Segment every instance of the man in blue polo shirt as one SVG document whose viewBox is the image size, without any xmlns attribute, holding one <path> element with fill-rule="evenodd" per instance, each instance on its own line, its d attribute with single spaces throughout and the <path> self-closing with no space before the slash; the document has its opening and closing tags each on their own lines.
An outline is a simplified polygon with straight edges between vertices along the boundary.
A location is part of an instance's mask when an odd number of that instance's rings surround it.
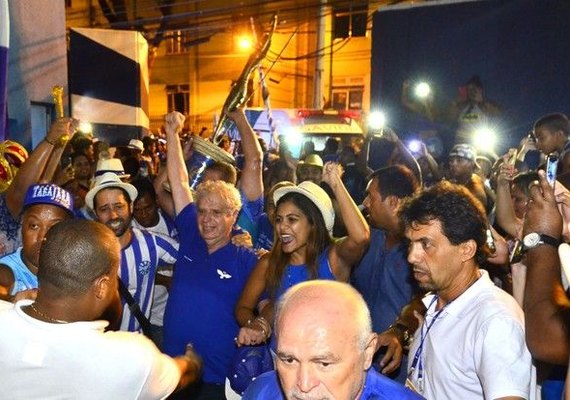
<svg viewBox="0 0 570 400">
<path fill-rule="evenodd" d="M 402 201 L 416 192 L 419 186 L 414 174 L 404 166 L 395 165 L 377 170 L 371 175 L 363 204 L 369 212 L 369 222 L 372 227 L 370 246 L 351 276 L 351 283 L 363 296 L 372 315 L 373 330 L 378 333 L 386 331 L 399 314 L 401 309 L 408 304 L 417 290 L 407 258 L 407 242 L 400 227 L 397 211 Z M 406 378 L 405 366 L 394 373 L 393 363 L 389 363 L 383 353 L 378 353 L 374 363 L 376 369 L 403 383 Z M 384 335 L 379 337 L 379 346 L 387 345 L 383 341 Z M 399 329 L 396 325 L 392 329 Z"/>
<path fill-rule="evenodd" d="M 288 290 L 282 298 L 278 306 L 275 319 L 277 344 L 276 371 L 267 372 L 256 379 L 248 388 L 243 396 L 243 400 L 266 399 L 306 399 L 378 400 L 389 399 L 414 400 L 422 397 L 370 368 L 376 348 L 377 335 L 372 332 L 370 314 L 363 299 L 350 285 L 334 281 L 314 280 L 301 283 Z"/>
<path fill-rule="evenodd" d="M 218 180 L 207 180 L 197 186 L 195 194 L 191 191 L 181 146 L 177 136 L 185 118 L 179 112 L 167 115 L 165 127 L 168 147 L 167 169 L 175 210 L 180 243 L 179 256 L 176 264 L 164 318 L 164 351 L 170 355 L 184 354 L 187 343 L 191 343 L 203 360 L 203 372 L 202 381 L 188 393 L 177 394 L 185 399 L 225 399 L 225 381 L 235 349 L 234 339 L 240 329 L 233 313 L 235 305 L 257 260 L 255 253 L 250 249 L 234 245 L 231 240 L 233 228 L 241 206 L 240 194 L 234 185 Z"/>
</svg>

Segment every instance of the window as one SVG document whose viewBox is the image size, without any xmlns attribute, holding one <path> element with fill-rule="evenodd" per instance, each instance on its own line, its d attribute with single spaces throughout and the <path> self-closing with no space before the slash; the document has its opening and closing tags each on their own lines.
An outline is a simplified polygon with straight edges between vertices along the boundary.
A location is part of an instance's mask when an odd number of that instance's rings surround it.
<svg viewBox="0 0 570 400">
<path fill-rule="evenodd" d="M 190 99 L 190 89 L 188 84 L 183 84 L 179 85 L 167 85 L 166 90 L 167 94 L 168 108 L 168 112 L 177 111 L 183 114 L 188 115 L 190 110 L 189 97 Z"/>
<path fill-rule="evenodd" d="M 167 45 L 166 52 L 168 54 L 179 54 L 184 53 L 189 51 L 190 46 L 187 46 L 186 43 L 190 41 L 189 35 L 187 31 L 176 30 L 178 31 L 171 31 L 167 37 L 166 44 Z"/>
<path fill-rule="evenodd" d="M 367 6 L 356 6 L 358 7 L 342 8 L 335 8 L 334 13 L 334 22 L 333 39 L 353 37 L 362 37 L 366 36 L 367 18 Z"/>
<path fill-rule="evenodd" d="M 357 87 L 334 87 L 332 93 L 333 98 L 332 104 L 332 108 L 338 110 L 344 110 L 348 109 L 355 110 L 361 110 L 363 101 L 364 87 L 359 86 Z"/>
</svg>

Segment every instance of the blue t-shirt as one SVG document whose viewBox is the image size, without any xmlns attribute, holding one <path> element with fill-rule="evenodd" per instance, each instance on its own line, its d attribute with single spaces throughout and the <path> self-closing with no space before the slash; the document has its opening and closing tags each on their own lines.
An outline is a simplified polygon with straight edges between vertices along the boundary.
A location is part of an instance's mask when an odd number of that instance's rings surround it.
<svg viewBox="0 0 570 400">
<path fill-rule="evenodd" d="M 235 246 L 231 242 L 209 255 L 206 244 L 199 234 L 197 224 L 197 213 L 195 204 L 190 204 L 182 210 L 176 219 L 179 234 L 180 246 L 164 318 L 164 349 L 167 354 L 175 356 L 184 354 L 187 343 L 191 342 L 204 361 L 203 381 L 207 383 L 224 384 L 235 349 L 234 339 L 240 329 L 234 316 L 234 308 L 250 273 L 257 261 L 256 255 L 251 249 Z"/>
<path fill-rule="evenodd" d="M 238 215 L 237 225 L 244 230 L 250 233 L 253 243 L 256 243 L 258 236 L 257 223 L 258 217 L 262 214 L 263 210 L 264 202 L 263 196 L 260 196 L 259 198 L 252 201 L 248 201 L 240 190 L 240 194 L 242 202 L 242 207 Z"/>
<path fill-rule="evenodd" d="M 423 397 L 413 392 L 402 385 L 378 373 L 371 368 L 366 374 L 363 390 L 358 400 L 421 400 Z M 271 371 L 261 375 L 249 385 L 241 400 L 258 400 L 262 399 L 281 400 L 285 398 L 282 392 L 276 371 Z"/>
<path fill-rule="evenodd" d="M 257 220 L 257 230 L 258 234 L 257 239 L 254 243 L 256 249 L 262 249 L 271 250 L 273 244 L 274 238 L 274 227 L 272 226 L 266 213 L 262 213 Z"/>
<path fill-rule="evenodd" d="M 363 297 L 371 313 L 373 330 L 378 333 L 385 331 L 396 319 L 403 307 L 408 304 L 417 291 L 417 287 L 413 278 L 410 267 L 407 261 L 407 244 L 403 243 L 389 249 L 385 249 L 386 236 L 383 230 L 371 229 L 371 238 L 369 248 L 358 265 L 353 271 L 351 277 L 351 283 Z M 406 377 L 405 365 L 404 361 L 399 372 L 394 378 L 403 383 Z M 378 369 L 378 363 L 374 362 L 374 367 Z"/>
<path fill-rule="evenodd" d="M 20 247 L 13 253 L 4 256 L 0 259 L 0 263 L 10 268 L 14 276 L 14 283 L 10 295 L 13 296 L 17 293 L 24 290 L 38 288 L 38 283 L 37 276 L 29 270 L 23 261 L 21 253 L 23 247 Z"/>
</svg>

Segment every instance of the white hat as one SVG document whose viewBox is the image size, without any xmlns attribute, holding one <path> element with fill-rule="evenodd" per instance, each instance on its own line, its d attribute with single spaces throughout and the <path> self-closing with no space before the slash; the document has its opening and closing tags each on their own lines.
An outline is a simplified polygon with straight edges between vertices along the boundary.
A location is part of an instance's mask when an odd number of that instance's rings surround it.
<svg viewBox="0 0 570 400">
<path fill-rule="evenodd" d="M 142 152 L 143 150 L 144 152 L 144 146 L 142 141 L 137 139 L 132 139 L 129 141 L 128 148 L 138 150 Z"/>
<path fill-rule="evenodd" d="M 109 158 L 105 159 L 99 159 L 96 168 L 95 177 L 101 176 L 105 173 L 110 172 L 114 173 L 121 178 L 126 178 L 130 177 L 130 174 L 125 174 L 124 168 L 120 159 L 116 158 Z"/>
<path fill-rule="evenodd" d="M 107 172 L 102 175 L 95 178 L 95 182 L 93 187 L 89 190 L 85 197 L 85 201 L 87 205 L 90 209 L 94 209 L 94 198 L 98 192 L 104 189 L 116 187 L 125 190 L 128 194 L 132 203 L 138 196 L 138 192 L 136 188 L 131 184 L 122 182 L 119 176 L 112 172 Z"/>
<path fill-rule="evenodd" d="M 328 233 L 332 233 L 335 218 L 335 214 L 331 199 L 327 193 L 318 185 L 310 181 L 304 181 L 296 186 L 281 187 L 275 190 L 273 195 L 275 204 L 277 203 L 281 197 L 288 193 L 292 192 L 301 194 L 305 196 L 315 204 L 321 213 Z"/>
</svg>

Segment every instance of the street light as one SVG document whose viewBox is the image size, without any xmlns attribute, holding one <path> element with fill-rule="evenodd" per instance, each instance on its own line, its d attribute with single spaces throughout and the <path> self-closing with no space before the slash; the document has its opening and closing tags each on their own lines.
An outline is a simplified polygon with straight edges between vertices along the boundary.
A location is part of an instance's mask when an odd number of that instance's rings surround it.
<svg viewBox="0 0 570 400">
<path fill-rule="evenodd" d="M 384 113 L 380 111 L 374 111 L 372 112 L 371 112 L 368 118 L 368 127 L 372 130 L 378 131 L 384 128 L 386 122 L 386 118 Z"/>
<path fill-rule="evenodd" d="M 245 35 L 242 35 L 238 36 L 237 41 L 238 49 L 242 52 L 250 52 L 253 48 L 253 40 L 251 36 Z"/>
</svg>

